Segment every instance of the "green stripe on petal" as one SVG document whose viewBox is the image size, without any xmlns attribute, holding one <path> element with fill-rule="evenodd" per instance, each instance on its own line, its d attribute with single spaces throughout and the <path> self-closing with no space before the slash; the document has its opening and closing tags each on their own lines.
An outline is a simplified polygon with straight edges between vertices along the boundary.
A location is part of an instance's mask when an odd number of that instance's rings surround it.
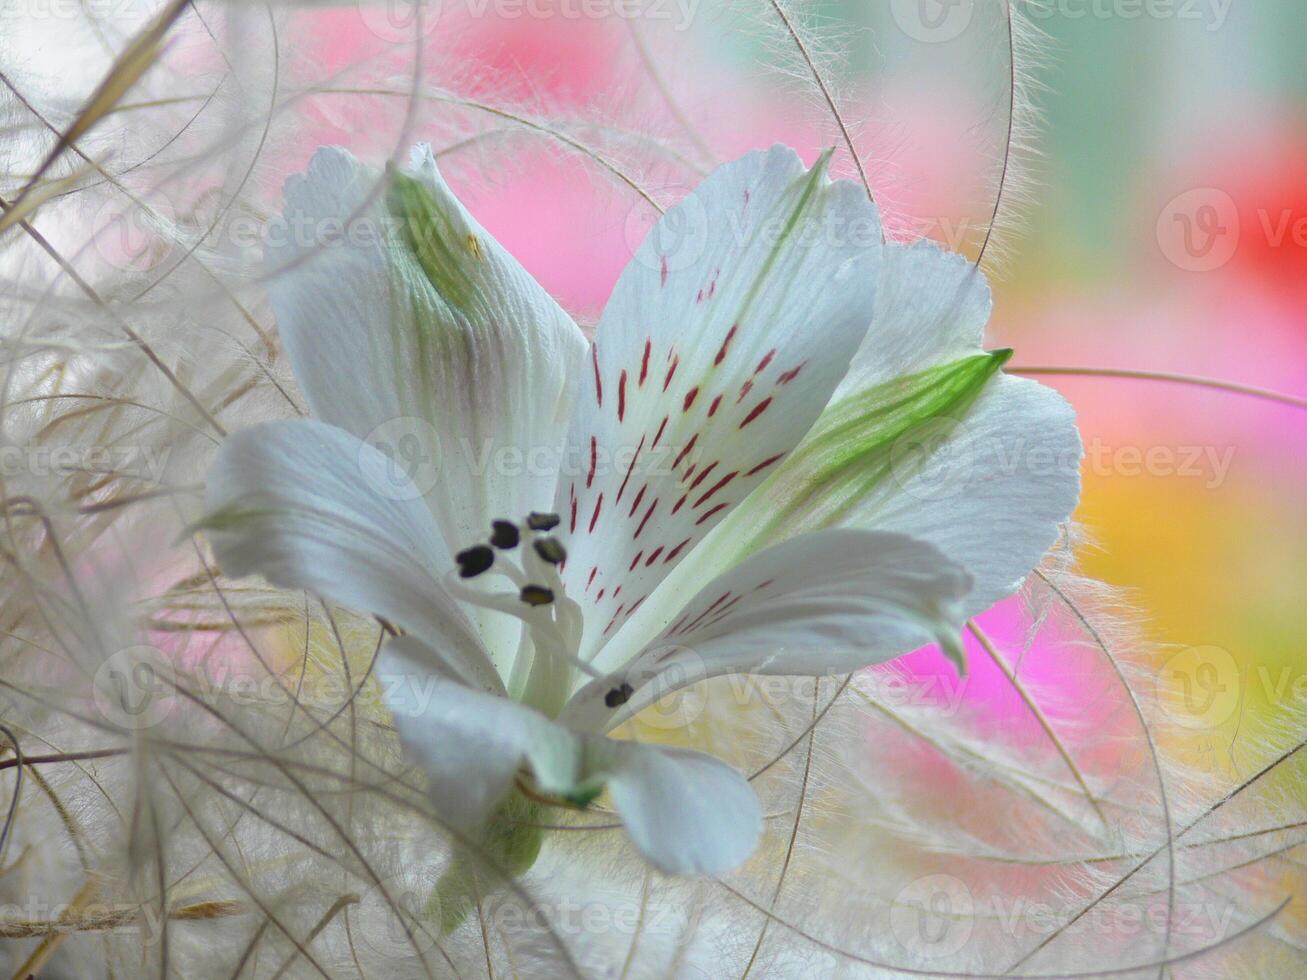
<svg viewBox="0 0 1307 980">
<path fill-rule="evenodd" d="M 832 404 L 818 420 L 811 433 L 773 477 L 756 494 L 755 501 L 769 501 L 766 520 L 759 521 L 751 499 L 741 510 L 751 512 L 749 521 L 740 520 L 736 531 L 742 557 L 776 540 L 778 528 L 783 527 L 785 537 L 838 524 L 850 509 L 890 478 L 902 482 L 930 455 L 924 451 L 939 443 L 966 412 L 988 382 L 1010 358 L 1013 351 L 1006 349 L 971 356 L 874 386 Z M 747 538 L 737 535 L 747 528 Z"/>
<path fill-rule="evenodd" d="M 810 213 L 818 191 L 825 183 L 834 150 L 828 150 L 821 155 L 804 177 L 794 183 L 794 188 L 798 188 L 798 199 L 774 245 L 760 268 L 739 312 L 734 319 L 736 323 L 744 322 L 748 316 L 773 271 L 778 259 L 792 243 L 806 215 Z"/>
<path fill-rule="evenodd" d="M 475 288 L 470 266 L 483 261 L 480 239 L 473 233 L 460 234 L 452 218 L 443 211 L 429 187 L 413 177 L 392 169 L 385 204 L 398 225 L 400 235 L 433 287 L 453 308 L 466 310 L 471 304 Z"/>
<path fill-rule="evenodd" d="M 408 493 L 423 498 L 450 550 L 457 551 L 485 538 L 494 519 L 546 508 L 555 497 L 557 448 L 565 434 L 587 355 L 586 339 L 564 311 L 464 207 L 442 177 L 428 148 L 418 148 L 408 166 L 381 174 L 338 148 L 320 148 L 304 174 L 287 180 L 285 218 L 269 231 L 267 255 L 270 296 L 287 354 L 314 417 L 345 430 L 387 455 L 409 479 Z M 473 622 L 501 673 L 510 677 L 520 642 L 520 624 L 502 614 L 478 611 Z M 544 460 L 507 478 L 501 459 Z"/>
<path fill-rule="evenodd" d="M 429 670 L 429 656 L 415 637 L 403 636 L 386 643 L 377 666 L 378 680 L 407 755 L 426 773 L 428 795 L 436 814 L 496 861 L 501 872 L 514 877 L 530 867 L 538 851 L 540 836 L 528 826 L 543 823 L 525 797 L 517 800 L 519 780 L 531 783 L 530 795 L 585 804 L 605 789 L 634 844 L 654 865 L 665 872 L 719 874 L 733 869 L 753 852 L 763 825 L 758 800 L 747 780 L 724 762 L 697 752 L 611 739 L 590 731 L 569 728 L 524 705 L 448 681 Z M 465 914 L 466 874 L 458 874 L 442 885 L 440 916 L 446 928 L 453 928 Z"/>
</svg>

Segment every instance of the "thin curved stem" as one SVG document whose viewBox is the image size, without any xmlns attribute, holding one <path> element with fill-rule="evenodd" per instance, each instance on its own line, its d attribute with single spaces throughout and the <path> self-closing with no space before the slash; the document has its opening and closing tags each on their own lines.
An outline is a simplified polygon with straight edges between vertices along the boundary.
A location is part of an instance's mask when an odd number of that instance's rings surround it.
<svg viewBox="0 0 1307 980">
<path fill-rule="evenodd" d="M 1166 372 L 1125 369 L 1065 366 L 1009 366 L 1004 369 L 1007 373 L 1018 375 L 1088 377 L 1155 381 L 1193 386 L 1248 396 L 1307 410 L 1307 399 L 1293 395 L 1255 386 L 1197 375 Z"/>
</svg>

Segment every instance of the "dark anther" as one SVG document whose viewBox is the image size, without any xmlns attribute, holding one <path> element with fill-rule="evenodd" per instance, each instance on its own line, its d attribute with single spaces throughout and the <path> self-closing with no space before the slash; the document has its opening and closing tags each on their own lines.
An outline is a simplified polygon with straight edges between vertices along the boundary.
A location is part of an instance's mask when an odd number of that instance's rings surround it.
<svg viewBox="0 0 1307 980">
<path fill-rule="evenodd" d="M 558 526 L 561 521 L 559 515 L 552 513 L 531 512 L 526 519 L 526 524 L 532 531 L 549 531 Z"/>
<path fill-rule="evenodd" d="M 509 550 L 518 546 L 520 539 L 520 533 L 518 527 L 510 521 L 502 520 L 492 521 L 492 534 L 490 540 L 494 547 L 503 550 Z"/>
<path fill-rule="evenodd" d="M 459 566 L 459 573 L 462 578 L 471 578 L 481 574 L 491 568 L 494 562 L 494 553 L 491 548 L 485 545 L 475 545 L 456 554 L 455 559 Z"/>
<path fill-rule="evenodd" d="M 528 585 L 522 588 L 520 595 L 521 600 L 531 606 L 540 606 L 547 605 L 553 602 L 555 597 L 552 590 L 538 585 Z"/>
<path fill-rule="evenodd" d="M 634 688 L 628 683 L 624 682 L 620 687 L 612 689 L 606 693 L 604 700 L 607 707 L 612 708 L 618 707 L 628 702 L 634 694 Z"/>
<path fill-rule="evenodd" d="M 551 564 L 558 565 L 566 559 L 566 553 L 562 545 L 554 538 L 538 538 L 534 543 L 534 549 L 541 559 Z"/>
</svg>

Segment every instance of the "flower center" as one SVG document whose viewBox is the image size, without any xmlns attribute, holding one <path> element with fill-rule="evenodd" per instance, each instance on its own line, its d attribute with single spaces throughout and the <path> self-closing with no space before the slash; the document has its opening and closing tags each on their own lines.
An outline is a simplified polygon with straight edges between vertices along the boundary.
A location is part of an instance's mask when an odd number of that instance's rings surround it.
<svg viewBox="0 0 1307 980">
<path fill-rule="evenodd" d="M 578 655 L 584 623 L 581 607 L 567 595 L 560 573 L 567 556 L 561 541 L 550 534 L 560 523 L 559 515 L 533 512 L 519 524 L 506 519 L 494 520 L 488 540 L 465 549 L 454 555 L 458 569 L 447 574 L 445 581 L 450 593 L 472 605 L 514 616 L 526 625 L 535 655 L 523 700 L 547 711 L 560 709 L 569 691 L 573 669 L 595 678 L 604 676 Z M 494 574 L 511 581 L 517 591 L 494 591 L 473 587 L 469 581 Z"/>
</svg>

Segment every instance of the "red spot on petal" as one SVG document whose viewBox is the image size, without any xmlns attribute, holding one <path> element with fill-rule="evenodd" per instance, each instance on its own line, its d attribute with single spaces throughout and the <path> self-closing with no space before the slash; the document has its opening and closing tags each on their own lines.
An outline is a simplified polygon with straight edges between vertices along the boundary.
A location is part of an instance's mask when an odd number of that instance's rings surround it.
<svg viewBox="0 0 1307 980">
<path fill-rule="evenodd" d="M 644 445 L 645 438 L 643 435 L 629 466 L 616 498 L 616 502 L 620 503 L 628 483 Z"/>
<path fill-rule="evenodd" d="M 639 563 L 643 556 L 643 551 L 639 551 L 634 557 L 627 571 L 633 571 Z"/>
<path fill-rule="evenodd" d="M 660 282 L 661 286 L 665 287 L 667 283 L 669 274 L 669 268 L 666 256 L 661 257 L 660 270 Z"/>
<path fill-rule="evenodd" d="M 664 551 L 664 546 L 660 546 L 653 551 L 645 561 L 645 567 L 650 567 Z"/>
<path fill-rule="evenodd" d="M 595 477 L 597 466 L 597 437 L 592 435 L 591 440 L 591 459 L 586 484 L 587 490 L 591 487 Z"/>
<path fill-rule="evenodd" d="M 725 602 L 731 597 L 732 593 L 728 591 L 720 596 L 709 606 L 691 621 L 685 625 L 683 631 L 688 631 L 696 628 L 699 624 L 716 610 L 721 604 Z"/>
<path fill-rule="evenodd" d="M 598 571 L 597 566 L 594 566 L 589 574 L 586 586 L 587 591 L 594 581 Z"/>
<path fill-rule="evenodd" d="M 674 516 L 680 510 L 685 503 L 689 495 L 687 494 L 681 497 L 674 506 L 671 512 Z"/>
<path fill-rule="evenodd" d="M 574 496 L 571 501 L 570 528 L 570 533 L 575 533 L 577 524 L 577 517 L 578 501 Z"/>
<path fill-rule="evenodd" d="M 607 634 L 612 628 L 623 610 L 624 606 L 619 606 L 618 610 L 614 614 L 612 618 L 604 629 L 603 634 Z"/>
<path fill-rule="evenodd" d="M 641 502 L 648 488 L 648 484 L 646 482 L 641 488 L 631 506 L 628 517 L 633 517 Z"/>
<path fill-rule="evenodd" d="M 692 539 L 687 537 L 668 553 L 664 560 L 664 564 L 672 562 L 689 544 Z"/>
<path fill-rule="evenodd" d="M 743 401 L 743 400 L 750 392 L 753 386 L 753 382 L 751 379 L 745 381 L 740 390 L 737 400 L 737 404 Z"/>
<path fill-rule="evenodd" d="M 717 466 L 719 461 L 715 461 L 706 467 L 689 487 L 689 491 L 694 491 L 712 471 Z"/>
<path fill-rule="evenodd" d="M 601 510 L 604 497 L 604 493 L 600 493 L 597 499 L 596 503 L 589 525 L 589 531 L 593 533 L 600 515 Z"/>
<path fill-rule="evenodd" d="M 667 391 L 679 365 L 679 356 L 675 356 L 671 362 L 670 367 L 666 375 L 663 387 L 663 392 Z"/>
<path fill-rule="evenodd" d="M 723 606 L 707 621 L 699 625 L 705 628 L 712 627 L 719 623 L 727 616 L 729 611 L 745 596 L 741 595 L 734 598 Z"/>
<path fill-rule="evenodd" d="M 734 324 L 729 330 L 721 346 L 714 359 L 714 365 L 720 365 L 726 357 L 731 343 L 738 331 L 738 324 Z"/>
<path fill-rule="evenodd" d="M 772 348 L 762 359 L 754 370 L 754 376 L 764 371 L 774 358 L 777 352 L 777 348 Z"/>
<path fill-rule="evenodd" d="M 603 390 L 600 370 L 597 358 L 597 344 L 592 344 L 592 360 L 594 373 L 596 392 L 597 406 L 602 407 Z"/>
<path fill-rule="evenodd" d="M 806 360 L 794 368 L 781 374 L 776 382 L 780 385 L 784 385 L 794 380 L 799 374 L 808 362 Z"/>
<path fill-rule="evenodd" d="M 650 339 L 647 338 L 643 354 L 638 385 L 643 386 L 647 377 L 652 344 Z"/>
<path fill-rule="evenodd" d="M 624 416 L 626 404 L 626 394 L 627 372 L 624 368 L 620 373 L 619 379 L 618 398 L 618 408 L 617 410 L 619 422 L 624 421 Z"/>
<path fill-rule="evenodd" d="M 765 411 L 772 402 L 771 395 L 756 404 L 740 424 L 738 428 L 743 429 Z"/>
<path fill-rule="evenodd" d="M 701 525 L 717 513 L 730 505 L 728 502 L 721 502 L 702 514 L 696 521 L 696 526 Z"/>
<path fill-rule="evenodd" d="M 692 450 L 697 441 L 698 433 L 696 433 L 691 439 L 689 443 L 684 446 L 681 451 L 675 459 L 672 465 L 674 471 Z"/>
<path fill-rule="evenodd" d="M 637 539 L 645 528 L 656 509 L 660 500 L 656 498 L 649 507 L 632 538 Z"/>
<path fill-rule="evenodd" d="M 696 399 L 699 392 L 699 387 L 697 386 L 691 389 L 686 395 L 683 402 L 683 411 L 688 411 Z"/>
<path fill-rule="evenodd" d="M 656 434 L 650 449 L 653 449 L 657 447 L 662 436 L 663 435 L 669 420 L 667 416 L 665 416 L 662 421 Z"/>
<path fill-rule="evenodd" d="M 713 399 L 706 417 L 712 418 L 715 414 L 720 406 L 723 396 L 719 394 Z"/>
<path fill-rule="evenodd" d="M 606 590 L 601 588 L 598 593 L 595 599 L 595 603 L 597 604 L 603 600 Z"/>
<path fill-rule="evenodd" d="M 785 453 L 780 453 L 766 459 L 749 470 L 745 475 L 747 477 L 752 476 L 775 463 L 779 460 L 784 457 Z"/>
<path fill-rule="evenodd" d="M 717 492 L 728 484 L 738 475 L 738 471 L 732 471 L 715 484 L 702 496 L 693 504 L 696 509 L 701 506 Z"/>
</svg>

